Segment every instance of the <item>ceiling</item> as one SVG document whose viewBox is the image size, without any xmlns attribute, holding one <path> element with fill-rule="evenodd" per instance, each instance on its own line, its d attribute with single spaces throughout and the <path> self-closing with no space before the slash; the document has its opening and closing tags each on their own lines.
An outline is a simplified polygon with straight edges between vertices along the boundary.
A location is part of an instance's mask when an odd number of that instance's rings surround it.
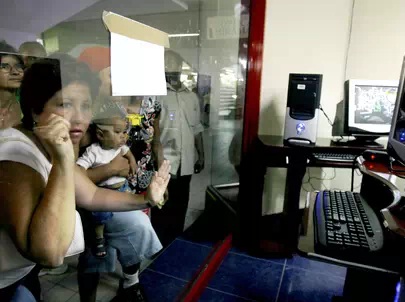
<svg viewBox="0 0 405 302">
<path fill-rule="evenodd" d="M 12 0 L 0 0 L 2 9 L 0 11 L 0 29 L 38 34 L 61 22 L 68 21 L 87 20 L 100 18 L 103 10 L 109 10 L 122 15 L 142 15 L 187 10 L 190 4 L 198 4 L 198 0 L 100 0 Z"/>
<path fill-rule="evenodd" d="M 0 0 L 2 9 L 0 11 L 0 28 L 12 31 L 17 31 L 38 34 L 45 30 L 70 17 L 80 11 L 96 3 L 99 0 L 16 0 Z"/>
<path fill-rule="evenodd" d="M 122 0 L 118 1 L 110 0 L 100 0 L 100 1 L 70 17 L 67 21 L 78 21 L 96 19 L 100 18 L 103 11 L 112 11 L 115 13 L 126 16 L 146 15 L 160 13 L 167 13 L 188 10 L 189 6 L 190 0 L 147 0 L 149 1 L 141 0 Z"/>
</svg>

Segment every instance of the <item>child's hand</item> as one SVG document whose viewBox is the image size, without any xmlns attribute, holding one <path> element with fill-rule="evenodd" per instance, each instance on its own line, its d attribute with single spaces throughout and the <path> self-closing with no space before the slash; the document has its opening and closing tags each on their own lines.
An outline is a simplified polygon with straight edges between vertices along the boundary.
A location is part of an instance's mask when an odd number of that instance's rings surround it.
<svg viewBox="0 0 405 302">
<path fill-rule="evenodd" d="M 137 169 L 137 165 L 135 161 L 131 161 L 130 164 L 129 175 L 131 176 L 135 176 L 136 174 Z"/>
</svg>

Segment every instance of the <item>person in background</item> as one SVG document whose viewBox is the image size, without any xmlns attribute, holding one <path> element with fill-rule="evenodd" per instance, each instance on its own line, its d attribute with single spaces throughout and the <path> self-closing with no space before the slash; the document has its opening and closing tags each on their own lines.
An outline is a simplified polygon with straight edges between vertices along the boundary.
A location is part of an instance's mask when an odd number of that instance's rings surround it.
<svg viewBox="0 0 405 302">
<path fill-rule="evenodd" d="M 140 263 L 145 259 L 149 258 L 160 250 L 161 245 L 151 225 L 150 219 L 141 211 L 134 211 L 126 213 L 113 213 L 112 219 L 108 221 L 105 228 L 107 255 L 103 260 L 96 257 L 88 250 L 80 256 L 78 268 L 79 272 L 79 290 L 81 301 L 95 301 L 97 288 L 101 273 L 107 273 L 115 271 L 115 265 L 117 257 L 123 269 L 123 277 L 120 281 L 117 301 L 146 301 L 146 297 L 139 283 L 139 275 Z M 101 82 L 98 92 L 99 96 L 93 109 L 96 115 L 101 111 L 107 113 L 117 106 L 122 110 L 124 115 L 128 114 L 125 104 L 133 104 L 124 98 L 111 96 L 110 57 L 110 49 L 105 47 L 92 47 L 84 50 L 77 61 L 86 63 L 93 72 L 97 74 Z M 99 183 L 113 176 L 127 176 L 129 172 L 129 162 L 119 154 L 108 164 L 87 170 L 87 174 L 94 183 Z M 95 140 L 94 131 L 81 141 L 81 148 L 85 148 Z M 153 112 L 148 112 L 148 118 L 153 116 Z M 142 160 L 133 152 L 137 161 Z M 83 230 L 91 229 L 85 226 Z M 85 238 L 90 238 L 85 232 Z M 147 106 L 153 109 L 155 106 Z M 84 223 L 89 219 L 83 219 Z"/>
<path fill-rule="evenodd" d="M 128 114 L 129 125 L 130 129 L 128 135 L 128 143 L 137 160 L 138 169 L 136 173 L 134 182 L 132 183 L 133 187 L 137 193 L 144 193 L 147 189 L 150 183 L 151 179 L 156 167 L 160 167 L 164 159 L 162 146 L 160 142 L 160 128 L 159 123 L 160 119 L 161 105 L 159 101 L 154 97 L 131 97 L 129 102 L 121 101 Z"/>
<path fill-rule="evenodd" d="M 182 84 L 180 79 L 183 62 L 183 58 L 175 52 L 169 50 L 165 52 L 165 63 L 167 87 L 167 96 L 159 97 L 162 107 L 160 123 L 160 137 L 163 148 L 164 158 L 169 159 L 172 165 L 171 174 L 171 178 L 168 188 L 168 203 L 159 211 L 152 210 L 152 224 L 156 231 L 163 245 L 166 246 L 179 235 L 183 232 L 189 199 L 191 177 L 195 173 L 200 173 L 204 167 L 203 128 L 200 118 L 200 103 L 197 95 L 189 90 Z M 197 151 L 198 157 L 195 159 L 195 151 Z"/>
<path fill-rule="evenodd" d="M 101 83 L 99 90 L 99 97 L 112 98 L 111 78 L 110 55 L 110 48 L 101 46 L 92 46 L 94 47 L 89 47 L 83 50 L 77 59 L 77 61 L 82 62 L 88 65 L 92 72 L 94 72 L 98 77 Z"/>
<path fill-rule="evenodd" d="M 12 127 L 20 123 L 21 117 L 21 112 L 18 100 L 18 93 L 24 74 L 24 65 L 21 58 L 13 47 L 2 41 L 0 44 L 0 129 Z"/>
<path fill-rule="evenodd" d="M 29 41 L 21 44 L 19 48 L 19 52 L 21 55 L 25 64 L 26 68 L 30 67 L 34 61 L 35 62 L 38 58 L 43 58 L 47 56 L 46 50 L 45 49 L 43 45 L 36 41 Z"/>
</svg>

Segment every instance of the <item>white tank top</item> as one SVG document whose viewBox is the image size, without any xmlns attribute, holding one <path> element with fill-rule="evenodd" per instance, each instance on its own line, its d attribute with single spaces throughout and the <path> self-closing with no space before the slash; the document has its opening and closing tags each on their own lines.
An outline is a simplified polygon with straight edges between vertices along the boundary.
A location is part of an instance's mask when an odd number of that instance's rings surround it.
<svg viewBox="0 0 405 302">
<path fill-rule="evenodd" d="M 51 164 L 32 141 L 25 135 L 21 132 L 12 128 L 0 130 L 0 161 L 11 161 L 21 163 L 30 167 L 39 173 L 44 179 L 45 183 L 47 183 L 51 168 Z M 4 228 L 0 226 L 0 288 L 4 288 L 14 283 L 22 278 L 30 272 L 35 265 L 35 264 L 21 255 L 18 251 L 13 242 Z"/>
</svg>

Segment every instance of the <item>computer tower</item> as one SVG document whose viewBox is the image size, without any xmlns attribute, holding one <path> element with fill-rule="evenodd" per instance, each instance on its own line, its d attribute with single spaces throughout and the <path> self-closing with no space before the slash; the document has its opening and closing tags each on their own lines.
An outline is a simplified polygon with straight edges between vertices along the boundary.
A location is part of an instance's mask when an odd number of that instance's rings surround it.
<svg viewBox="0 0 405 302">
<path fill-rule="evenodd" d="M 284 138 L 284 144 L 315 144 L 317 136 L 317 131 L 318 123 L 322 81 L 322 74 L 289 74 L 289 80 L 287 102 L 287 110 L 285 119 Z"/>
</svg>

